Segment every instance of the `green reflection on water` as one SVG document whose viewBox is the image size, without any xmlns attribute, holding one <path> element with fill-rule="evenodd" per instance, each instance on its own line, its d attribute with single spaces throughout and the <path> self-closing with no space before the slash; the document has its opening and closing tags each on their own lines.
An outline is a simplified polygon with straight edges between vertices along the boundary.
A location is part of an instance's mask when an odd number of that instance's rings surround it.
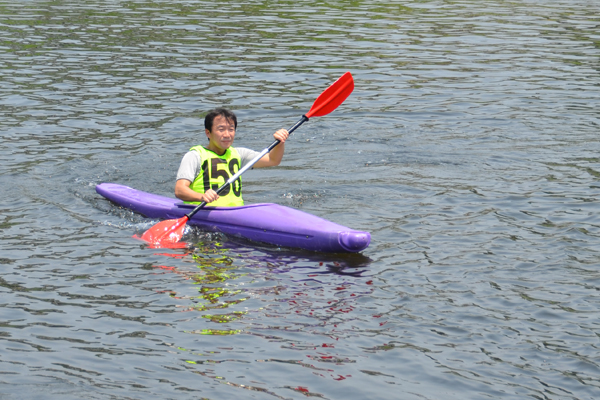
<svg viewBox="0 0 600 400">
<path fill-rule="evenodd" d="M 193 297 L 194 305 L 186 308 L 186 311 L 198 311 L 203 312 L 211 310 L 225 309 L 244 302 L 249 298 L 239 296 L 245 292 L 240 289 L 231 289 L 227 286 L 239 286 L 231 283 L 248 275 L 247 274 L 235 272 L 239 267 L 229 255 L 227 250 L 222 248 L 218 242 L 199 242 L 191 256 L 198 269 L 192 272 L 185 273 L 186 278 L 190 279 L 194 285 L 198 285 L 198 296 Z M 214 313 L 202 315 L 202 318 L 211 322 L 220 324 L 238 321 L 246 315 L 247 311 L 234 311 L 229 313 Z M 243 330 L 235 329 L 221 329 L 202 328 L 185 332 L 189 333 L 207 335 L 230 335 L 239 333 Z M 171 296 L 177 297 L 176 293 Z"/>
</svg>

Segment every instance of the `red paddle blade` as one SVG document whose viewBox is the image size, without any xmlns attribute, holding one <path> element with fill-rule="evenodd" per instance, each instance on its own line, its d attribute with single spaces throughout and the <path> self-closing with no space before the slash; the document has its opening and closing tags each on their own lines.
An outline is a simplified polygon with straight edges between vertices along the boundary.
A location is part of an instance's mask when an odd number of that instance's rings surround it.
<svg viewBox="0 0 600 400">
<path fill-rule="evenodd" d="M 347 72 L 335 82 L 320 95 L 315 101 L 309 112 L 305 115 L 308 119 L 314 116 L 321 116 L 326 115 L 335 110 L 338 106 L 344 102 L 347 97 L 351 94 L 354 88 L 354 81 L 350 72 Z"/>
<path fill-rule="evenodd" d="M 161 221 L 150 228 L 141 236 L 141 239 L 149 243 L 154 248 L 161 247 L 161 246 L 169 248 L 175 243 L 179 242 L 183 235 L 185 226 L 189 218 L 186 216 L 178 219 Z"/>
</svg>

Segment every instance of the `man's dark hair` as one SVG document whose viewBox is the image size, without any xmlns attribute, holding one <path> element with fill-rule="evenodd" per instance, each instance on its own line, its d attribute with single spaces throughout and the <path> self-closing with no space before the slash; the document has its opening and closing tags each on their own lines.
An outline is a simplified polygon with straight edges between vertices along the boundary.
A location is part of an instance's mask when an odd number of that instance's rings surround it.
<svg viewBox="0 0 600 400">
<path fill-rule="evenodd" d="M 224 108 L 217 108 L 208 112 L 205 118 L 204 123 L 205 129 L 206 129 L 212 132 L 212 127 L 214 119 L 218 116 L 223 116 L 228 121 L 233 123 L 235 128 L 237 129 L 237 118 L 235 114 L 231 110 Z"/>
</svg>

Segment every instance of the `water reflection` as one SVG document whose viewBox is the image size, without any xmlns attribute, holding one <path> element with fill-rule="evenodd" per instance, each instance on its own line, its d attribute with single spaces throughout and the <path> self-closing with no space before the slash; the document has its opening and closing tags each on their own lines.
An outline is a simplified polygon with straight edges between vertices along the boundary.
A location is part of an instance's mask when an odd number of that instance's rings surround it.
<svg viewBox="0 0 600 400">
<path fill-rule="evenodd" d="M 193 288 L 194 295 L 184 286 L 180 291 L 168 290 L 162 292 L 178 302 L 178 310 L 186 314 L 186 318 L 194 328 L 185 330 L 186 334 L 219 336 L 246 335 L 279 345 L 290 358 L 264 358 L 256 361 L 265 365 L 282 364 L 311 371 L 321 377 L 339 381 L 352 378 L 351 374 L 339 370 L 342 366 L 355 363 L 355 358 L 342 355 L 336 351 L 337 341 L 352 332 L 345 324 L 364 318 L 356 313 L 356 303 L 373 292 L 372 281 L 365 277 L 371 260 L 365 256 L 354 254 L 332 255 L 264 247 L 257 249 L 256 244 L 219 234 L 209 233 L 197 234 L 197 238 L 187 249 L 169 253 L 155 253 L 160 256 L 183 261 L 179 266 L 157 265 L 152 268 L 158 273 L 177 274 Z M 189 368 L 203 377 L 243 389 L 270 392 L 266 388 L 246 382 L 247 378 L 227 372 L 227 364 L 245 362 L 235 356 L 242 350 L 233 345 L 213 347 L 209 342 L 187 341 L 187 345 L 174 343 L 170 345 L 181 352 Z M 323 397 L 320 393 L 303 386 L 283 385 L 284 388 L 308 395 Z M 317 345 L 310 340 L 319 330 L 323 338 Z M 373 328 L 381 325 L 380 316 L 375 316 Z M 218 373 L 215 368 L 222 363 L 224 370 L 220 368 Z M 272 391 L 272 396 L 284 398 Z M 282 320 L 287 322 L 279 327 Z M 293 340 L 288 334 L 296 336 Z"/>
<path fill-rule="evenodd" d="M 167 291 L 171 298 L 190 301 L 192 305 L 181 306 L 184 311 L 210 312 L 201 316 L 208 321 L 221 324 L 240 321 L 249 311 L 232 311 L 228 313 L 215 313 L 215 310 L 238 308 L 251 297 L 259 297 L 267 295 L 280 296 L 294 286 L 305 281 L 319 282 L 320 277 L 329 274 L 358 278 L 362 277 L 371 261 L 368 257 L 357 254 L 341 254 L 337 255 L 306 252 L 300 254 L 296 251 L 279 249 L 266 251 L 264 247 L 260 250 L 248 246 L 253 244 L 234 240 L 222 234 L 203 233 L 204 240 L 197 240 L 180 253 L 156 253 L 162 256 L 183 259 L 195 265 L 195 269 L 183 269 L 166 265 L 153 266 L 158 270 L 178 274 L 197 287 L 198 295 L 190 296 Z M 290 280 L 285 284 L 250 289 L 244 286 L 258 279 L 275 281 L 274 274 L 288 273 L 292 270 L 302 278 Z M 189 333 L 226 335 L 240 333 L 242 329 L 220 329 L 208 328 L 189 331 Z M 338 312 L 349 312 L 352 308 L 346 309 L 337 301 L 328 310 Z M 301 308 L 298 304 L 300 293 L 295 293 L 289 303 L 296 309 Z M 346 290 L 342 285 L 335 290 Z"/>
</svg>

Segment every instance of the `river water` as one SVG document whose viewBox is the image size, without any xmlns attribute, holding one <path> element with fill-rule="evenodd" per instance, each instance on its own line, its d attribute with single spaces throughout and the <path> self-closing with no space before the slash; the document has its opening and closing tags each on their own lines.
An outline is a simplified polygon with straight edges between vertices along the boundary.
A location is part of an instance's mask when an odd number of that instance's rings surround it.
<svg viewBox="0 0 600 400">
<path fill-rule="evenodd" d="M 600 117 L 600 4 L 592 0 L 324 1 L 34 1 L 0 1 L 0 306 L 0 398 L 5 399 L 353 399 L 600 399 L 600 206 Z M 311 119 L 290 138 L 281 167 L 250 171 L 244 177 L 246 203 L 271 202 L 287 205 L 372 234 L 372 245 L 359 255 L 327 254 L 280 248 L 198 231 L 190 232 L 187 249 L 150 249 L 132 237 L 157 222 L 118 208 L 95 193 L 96 183 L 113 182 L 171 196 L 176 171 L 184 151 L 203 141 L 202 114 L 224 104 L 240 116 L 236 144 L 260 150 L 271 143 L 274 130 L 293 125 L 327 86 L 348 70 L 354 75 L 356 88 L 347 101 L 329 116 Z"/>
</svg>

